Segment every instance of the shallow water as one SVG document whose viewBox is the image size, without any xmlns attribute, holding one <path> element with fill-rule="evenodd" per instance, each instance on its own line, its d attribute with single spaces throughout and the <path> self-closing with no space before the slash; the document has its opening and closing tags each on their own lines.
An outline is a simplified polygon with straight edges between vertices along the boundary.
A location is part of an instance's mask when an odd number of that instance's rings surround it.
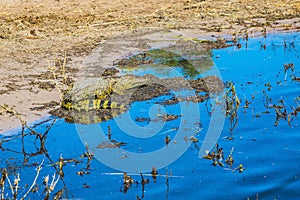
<svg viewBox="0 0 300 200">
<path fill-rule="evenodd" d="M 300 105 L 300 100 L 295 99 L 300 95 L 300 82 L 292 80 L 293 76 L 300 77 L 300 60 L 299 56 L 300 42 L 300 33 L 270 34 L 265 38 L 261 37 L 238 41 L 243 45 L 240 49 L 236 46 L 212 51 L 214 66 L 210 69 L 205 69 L 205 75 L 215 74 L 217 68 L 224 82 L 233 82 L 241 103 L 237 112 L 238 117 L 236 127 L 232 129 L 229 117 L 225 118 L 225 123 L 220 136 L 216 141 L 223 149 L 225 158 L 229 155 L 232 147 L 234 162 L 231 168 L 224 161 L 225 167 L 213 166 L 211 160 L 199 158 L 199 151 L 208 129 L 210 121 L 209 114 L 211 102 L 198 104 L 183 102 L 179 104 L 164 106 L 156 103 L 171 97 L 164 96 L 143 102 L 134 103 L 128 113 L 124 113 L 113 120 L 102 122 L 100 126 L 68 124 L 61 119 L 57 119 L 54 125 L 49 131 L 42 154 L 30 157 L 36 151 L 40 145 L 34 134 L 23 137 L 26 154 L 22 150 L 22 143 L 21 130 L 11 136 L 2 136 L 1 168 L 9 168 L 9 177 L 13 180 L 15 174 L 20 173 L 21 180 L 19 184 L 19 197 L 22 197 L 35 177 L 37 165 L 44 159 L 43 167 L 37 180 L 39 187 L 38 192 L 30 194 L 31 199 L 39 199 L 43 197 L 43 177 L 49 174 L 50 178 L 56 171 L 53 164 L 59 161 L 60 156 L 65 159 L 76 158 L 80 163 L 66 162 L 63 168 L 64 178 L 58 182 L 52 195 L 64 187 L 64 197 L 80 199 L 131 199 L 142 198 L 142 190 L 141 178 L 138 171 L 130 175 L 138 184 L 133 183 L 126 193 L 124 192 L 122 171 L 106 166 L 96 159 L 92 160 L 87 170 L 87 158 L 79 158 L 86 151 L 85 142 L 87 142 L 91 152 L 95 152 L 95 156 L 111 153 L 112 158 L 114 149 L 106 149 L 102 150 L 95 148 L 99 143 L 98 134 L 106 137 L 109 125 L 112 132 L 112 138 L 127 145 L 119 147 L 120 153 L 111 165 L 118 168 L 132 169 L 122 165 L 120 160 L 130 159 L 130 152 L 144 154 L 163 149 L 165 157 L 152 157 L 151 162 L 145 161 L 148 171 L 143 173 L 145 179 L 149 178 L 150 183 L 145 185 L 143 199 L 248 199 L 298 199 L 300 195 L 300 169 L 299 165 L 300 157 L 300 137 L 299 116 L 292 117 L 289 125 L 288 120 L 280 119 L 276 126 L 276 113 L 273 104 L 282 105 L 279 101 L 284 100 L 284 105 L 288 114 Z M 151 176 L 151 171 L 154 162 L 157 168 L 160 162 L 167 160 L 173 156 L 172 148 L 179 148 L 188 149 L 173 162 L 157 170 L 159 174 L 155 183 Z M 169 72 L 156 69 L 152 71 L 149 66 L 145 66 L 147 72 L 155 73 L 159 76 L 187 76 L 178 68 L 169 68 Z M 175 120 L 164 122 L 159 118 L 164 113 L 182 115 Z M 192 135 L 200 140 L 196 144 L 176 136 L 179 131 L 188 136 Z M 42 133 L 50 126 L 51 120 L 33 128 L 38 132 Z M 284 64 L 293 63 L 296 70 L 284 72 Z M 152 121 L 135 122 L 136 117 L 150 118 Z M 165 142 L 166 135 L 172 140 L 166 148 Z M 237 168 L 242 163 L 245 169 L 241 174 Z M 143 133 L 154 134 L 150 137 L 141 138 Z M 90 172 L 82 176 L 77 175 L 78 171 Z M 9 196 L 10 192 L 7 182 L 5 191 Z M 133 73 L 143 74 L 145 70 L 137 70 Z M 246 100 L 250 102 L 249 108 L 244 108 Z M 24 156 L 30 160 L 23 165 Z M 140 168 L 136 165 L 133 169 Z M 180 95 L 185 96 L 183 91 Z M 142 133 L 137 137 L 138 132 Z M 29 133 L 29 129 L 24 132 Z"/>
</svg>

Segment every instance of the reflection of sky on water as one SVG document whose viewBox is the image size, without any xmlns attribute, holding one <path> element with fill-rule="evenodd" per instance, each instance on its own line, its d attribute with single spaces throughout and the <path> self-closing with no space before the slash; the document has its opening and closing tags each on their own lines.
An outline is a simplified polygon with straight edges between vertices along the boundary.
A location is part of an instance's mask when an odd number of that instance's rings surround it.
<svg viewBox="0 0 300 200">
<path fill-rule="evenodd" d="M 145 186 L 145 199 L 189 199 L 248 199 L 256 199 L 257 193 L 259 199 L 297 199 L 300 195 L 300 170 L 299 166 L 300 156 L 300 140 L 299 115 L 293 118 L 290 127 L 285 120 L 281 119 L 277 127 L 274 126 L 276 115 L 275 110 L 264 106 L 267 97 L 269 105 L 277 104 L 283 99 L 288 113 L 300 104 L 295 98 L 300 95 L 300 83 L 292 80 L 291 76 L 300 77 L 300 60 L 299 56 L 300 40 L 300 33 L 290 33 L 278 35 L 269 35 L 265 38 L 255 38 L 248 41 L 240 41 L 243 48 L 232 47 L 213 51 L 213 59 L 215 66 L 219 71 L 224 81 L 231 81 L 235 84 L 236 90 L 241 102 L 238 112 L 238 123 L 236 128 L 230 133 L 230 123 L 227 118 L 219 143 L 224 150 L 225 158 L 234 146 L 233 158 L 235 167 L 242 163 L 246 169 L 243 173 L 233 172 L 229 168 L 214 167 L 209 160 L 199 159 L 197 146 L 192 144 L 180 158 L 166 168 L 158 170 L 160 175 L 165 175 L 167 170 L 172 170 L 173 177 L 169 177 L 169 186 L 166 185 L 166 177 L 159 176 L 155 184 L 149 176 L 150 183 Z M 90 174 L 80 177 L 76 173 L 84 168 L 86 160 L 78 157 L 86 150 L 79 136 L 85 132 L 76 132 L 75 124 L 68 124 L 59 119 L 49 132 L 46 144 L 47 150 L 52 160 L 56 162 L 61 155 L 65 158 L 77 158 L 84 163 L 71 163 L 64 165 L 65 183 L 68 189 L 69 198 L 72 198 L 71 194 L 80 199 L 136 199 L 137 195 L 141 196 L 142 185 L 133 185 L 126 194 L 119 192 L 123 180 L 118 171 L 109 168 L 95 160 L 92 160 Z M 103 132 L 107 133 L 107 126 L 111 126 L 113 139 L 127 143 L 122 149 L 134 152 L 148 152 L 159 149 L 165 146 L 165 141 L 166 134 L 172 138 L 176 135 L 176 128 L 180 125 L 181 117 L 175 120 L 165 122 L 162 129 L 154 136 L 146 139 L 140 139 L 128 135 L 120 129 L 113 119 L 100 124 Z M 52 175 L 55 171 L 49 160 L 42 155 L 31 158 L 28 164 L 22 167 L 23 155 L 11 151 L 2 151 L 0 155 L 1 167 L 13 165 L 21 176 L 20 186 L 31 182 L 35 174 L 35 167 L 29 164 L 45 161 L 38 183 L 42 184 L 42 176 Z M 128 112 L 133 120 L 137 118 L 159 118 L 159 113 L 180 114 L 180 108 L 178 104 L 166 106 L 155 104 L 171 96 L 163 96 L 147 101 L 134 103 Z M 203 102 L 200 106 L 200 114 L 199 119 L 195 119 L 195 126 L 186 130 L 188 133 L 193 132 L 200 141 L 196 144 L 200 146 L 209 125 L 209 109 Z M 182 72 L 180 68 L 159 68 L 145 65 L 143 70 L 129 71 L 140 75 L 147 73 L 153 73 L 165 77 L 176 76 Z M 21 139 L 16 138 L 10 142 L 3 142 L 2 147 L 22 152 Z M 283 65 L 292 62 L 295 66 L 295 71 L 288 70 L 285 76 Z M 36 147 L 32 145 L 26 145 L 26 152 L 36 152 Z M 28 144 L 33 144 L 35 136 L 28 136 L 24 142 Z M 141 127 L 148 125 L 150 121 L 134 122 Z M 43 132 L 48 123 L 36 128 L 37 131 Z M 41 192 L 32 195 L 32 199 L 42 196 Z M 249 108 L 243 108 L 246 100 L 250 102 Z M 131 176 L 136 180 L 140 181 L 140 174 Z M 62 189 L 63 183 L 59 182 L 56 190 Z M 215 72 L 207 70 L 205 75 L 215 74 Z M 149 115 L 150 108 L 155 109 Z M 86 184 L 91 188 L 82 188 Z M 189 102 L 184 104 L 189 109 Z M 231 141 L 225 138 L 234 138 Z M 3 137 L 4 140 L 11 137 Z M 27 191 L 23 187 L 21 191 Z M 262 48 L 265 43 L 266 49 Z M 149 166 L 150 171 L 153 166 Z"/>
</svg>

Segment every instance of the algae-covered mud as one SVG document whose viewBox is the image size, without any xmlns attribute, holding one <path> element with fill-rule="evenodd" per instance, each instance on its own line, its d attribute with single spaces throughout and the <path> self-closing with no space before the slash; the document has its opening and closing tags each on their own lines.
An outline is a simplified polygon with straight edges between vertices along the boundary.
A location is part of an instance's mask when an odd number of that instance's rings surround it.
<svg viewBox="0 0 300 200">
<path fill-rule="evenodd" d="M 64 119 L 53 116 L 33 127 L 26 127 L 13 133 L 9 132 L 1 136 L 0 147 L 2 151 L 0 155 L 1 164 L 0 197 L 13 199 L 15 194 L 18 198 L 43 199 L 53 198 L 84 199 L 298 199 L 300 183 L 299 179 L 300 171 L 298 163 L 300 158 L 299 132 L 300 92 L 299 88 L 300 66 L 299 52 L 300 44 L 300 33 L 269 34 L 264 37 L 238 39 L 236 43 L 232 42 L 229 47 L 213 50 L 205 57 L 193 59 L 192 53 L 176 52 L 160 48 L 138 53 L 114 62 L 122 76 L 143 77 L 146 70 L 161 83 L 165 80 L 180 80 L 191 86 L 179 91 L 169 87 L 168 92 L 152 96 L 143 100 L 139 99 L 130 102 L 129 107 L 123 112 L 95 124 L 66 123 Z M 222 90 L 217 92 L 201 90 L 197 91 L 196 86 L 201 86 L 197 80 L 204 80 L 215 75 L 218 68 L 218 78 L 205 83 L 220 83 Z M 212 147 L 203 149 L 211 130 L 217 130 L 223 118 L 224 124 Z M 114 79 L 117 74 L 106 71 L 103 77 Z M 111 90 L 106 89 L 104 93 L 97 93 L 99 97 L 108 97 Z M 221 115 L 214 119 L 214 114 L 219 107 Z M 13 110 L 6 106 L 6 110 L 13 114 Z M 147 155 L 153 155 L 149 161 Z M 141 159 L 134 159 L 136 155 Z M 121 94 L 120 90 L 115 92 Z"/>
</svg>

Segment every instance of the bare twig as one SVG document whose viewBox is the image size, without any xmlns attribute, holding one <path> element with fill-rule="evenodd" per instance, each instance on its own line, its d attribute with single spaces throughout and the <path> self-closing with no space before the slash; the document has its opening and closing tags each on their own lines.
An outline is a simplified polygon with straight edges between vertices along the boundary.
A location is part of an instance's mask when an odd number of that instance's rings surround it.
<svg viewBox="0 0 300 200">
<path fill-rule="evenodd" d="M 53 191 L 58 182 L 60 178 L 60 176 L 56 177 L 58 178 L 56 180 L 55 172 L 53 176 L 52 175 L 52 180 L 50 186 L 49 185 L 49 190 L 48 190 L 50 194 L 52 191 Z"/>
<path fill-rule="evenodd" d="M 21 114 L 20 114 L 15 110 L 11 107 L 11 108 L 6 104 L 2 105 L 0 105 L 0 108 L 4 109 L 7 113 L 11 114 L 17 118 L 22 124 L 24 126 L 30 130 L 33 134 L 37 134 L 36 133 L 30 126 L 29 127 L 26 121 L 21 117 Z"/>
<path fill-rule="evenodd" d="M 17 176 L 14 181 L 14 185 L 15 191 L 13 195 L 15 200 L 17 198 L 19 185 L 20 179 L 19 173 L 18 172 Z"/>
<path fill-rule="evenodd" d="M 42 164 L 44 163 L 44 159 L 38 167 L 37 166 L 37 171 L 36 175 L 32 184 L 28 190 L 25 194 L 21 199 L 22 200 L 26 198 L 26 197 L 32 189 L 36 183 L 37 179 L 42 168 Z"/>
<path fill-rule="evenodd" d="M 20 179 L 19 174 L 17 176 L 14 181 L 14 185 L 13 186 L 9 178 L 7 172 L 6 174 L 6 178 L 9 184 L 11 191 L 12 194 L 14 199 L 16 200 L 17 199 L 18 191 L 18 187 Z"/>
<path fill-rule="evenodd" d="M 59 85 L 57 77 L 55 70 L 56 70 L 55 65 L 56 61 L 54 59 L 53 67 L 50 67 L 49 65 L 49 70 L 51 70 L 53 75 L 54 82 L 57 90 L 58 90 L 60 97 L 60 102 L 63 98 L 63 92 Z"/>
<path fill-rule="evenodd" d="M 15 196 L 14 193 L 13 187 L 11 182 L 9 178 L 7 173 L 6 172 L 6 177 L 10 187 L 12 195 Z"/>
<path fill-rule="evenodd" d="M 64 92 L 63 92 L 66 87 L 68 86 L 67 81 L 66 71 L 66 67 L 67 57 L 66 52 L 65 50 L 64 55 L 63 61 L 62 63 L 59 59 L 55 58 L 53 62 L 53 66 L 49 65 L 48 69 L 52 71 L 53 77 L 55 84 L 56 87 L 60 95 L 60 99 L 62 102 L 63 98 Z M 57 71 L 56 64 L 58 64 L 60 69 L 58 69 L 58 70 L 60 74 L 58 74 L 57 75 Z M 59 75 L 62 77 L 62 81 L 59 81 Z M 62 82 L 62 84 L 59 84 L 59 82 Z"/>
<path fill-rule="evenodd" d="M 4 199 L 4 189 L 6 188 L 4 188 L 6 177 L 7 179 L 7 172 L 5 168 L 4 170 L 3 168 L 1 177 L 0 182 L 1 192 L 0 199 Z"/>
<path fill-rule="evenodd" d="M 65 50 L 64 53 L 64 57 L 63 64 L 61 66 L 61 71 L 64 84 L 66 84 L 67 78 L 65 74 L 65 68 L 67 59 L 66 52 Z"/>
</svg>

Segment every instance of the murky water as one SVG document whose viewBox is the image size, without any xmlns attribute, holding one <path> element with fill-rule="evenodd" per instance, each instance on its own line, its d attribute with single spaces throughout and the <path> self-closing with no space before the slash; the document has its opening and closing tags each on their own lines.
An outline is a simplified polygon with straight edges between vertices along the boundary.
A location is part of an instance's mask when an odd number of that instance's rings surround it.
<svg viewBox="0 0 300 200">
<path fill-rule="evenodd" d="M 83 141 L 89 143 L 89 152 L 97 152 L 98 140 L 93 145 L 93 137 L 90 142 L 87 132 L 93 125 L 83 125 L 77 126 L 65 122 L 61 119 L 57 119 L 54 125 L 42 139 L 42 145 L 36 135 L 29 135 L 30 131 L 26 129 L 22 138 L 21 130 L 11 136 L 1 136 L 0 146 L 2 150 L 0 156 L 1 168 L 7 168 L 11 182 L 19 172 L 21 179 L 19 183 L 19 197 L 23 196 L 28 190 L 36 175 L 36 167 L 44 160 L 41 170 L 36 182 L 39 189 L 34 193 L 29 194 L 31 199 L 45 198 L 43 181 L 45 176 L 50 175 L 49 185 L 54 173 L 64 173 L 63 178 L 59 180 L 51 196 L 63 188 L 63 197 L 81 199 L 218 199 L 297 199 L 300 195 L 300 169 L 299 165 L 300 157 L 300 136 L 299 117 L 295 113 L 300 104 L 300 82 L 296 80 L 300 75 L 300 33 L 269 35 L 265 38 L 252 38 L 247 41 L 240 39 L 241 49 L 236 46 L 212 51 L 213 63 L 207 62 L 206 69 L 200 74 L 189 71 L 184 71 L 180 66 L 162 71 L 157 65 L 153 70 L 149 64 L 138 70 L 131 71 L 127 69 L 123 73 L 133 73 L 141 76 L 144 72 L 156 74 L 161 77 L 180 76 L 191 78 L 213 74 L 217 68 L 224 82 L 233 83 L 238 97 L 241 103 L 233 120 L 227 115 L 221 135 L 217 142 L 224 152 L 223 167 L 213 165 L 211 160 L 199 158 L 199 151 L 210 123 L 211 101 L 200 103 L 183 102 L 171 105 L 161 105 L 160 103 L 178 94 L 158 97 L 147 101 L 134 103 L 128 112 L 121 115 L 112 120 L 100 123 L 101 131 L 107 135 L 109 126 L 111 130 L 111 138 L 118 142 L 121 152 L 149 153 L 156 150 L 188 145 L 187 150 L 172 163 L 158 170 L 158 175 L 155 183 L 150 173 L 153 165 L 149 165 L 149 171 L 142 174 L 145 179 L 149 178 L 149 183 L 143 185 L 140 173 L 129 174 L 137 183 L 133 183 L 127 191 L 123 184 L 123 173 L 103 164 L 96 159 L 89 161 L 87 157 L 83 155 L 87 150 Z M 133 130 L 143 131 L 153 129 L 153 136 L 146 138 L 141 138 L 129 135 L 125 127 L 129 127 Z M 188 136 L 185 141 L 181 138 L 176 138 L 179 127 L 183 126 L 182 132 L 187 135 L 192 134 L 199 142 L 191 142 Z M 33 128 L 37 132 L 44 133 L 51 124 L 53 119 Z M 181 116 L 183 107 L 189 110 L 195 106 L 199 109 L 200 117 L 195 117 L 192 112 L 186 112 Z M 166 113 L 180 116 L 176 119 L 164 122 L 161 118 Z M 225 161 L 232 150 L 233 163 L 230 167 Z M 8 182 L 5 181 L 5 194 L 12 197 Z M 122 126 L 128 118 L 129 113 L 131 121 L 126 126 Z M 60 156 L 65 161 L 61 171 Z M 171 141 L 166 148 L 166 137 L 170 138 Z M 118 159 L 130 159 L 130 156 L 124 155 Z M 290 62 L 294 64 L 294 69 L 287 67 Z M 245 169 L 242 173 L 239 167 L 241 163 Z M 108 147 L 108 152 L 114 150 Z M 160 126 L 159 132 L 155 129 Z M 186 95 L 182 91 L 181 96 Z M 168 156 L 174 155 L 169 152 Z"/>
</svg>

